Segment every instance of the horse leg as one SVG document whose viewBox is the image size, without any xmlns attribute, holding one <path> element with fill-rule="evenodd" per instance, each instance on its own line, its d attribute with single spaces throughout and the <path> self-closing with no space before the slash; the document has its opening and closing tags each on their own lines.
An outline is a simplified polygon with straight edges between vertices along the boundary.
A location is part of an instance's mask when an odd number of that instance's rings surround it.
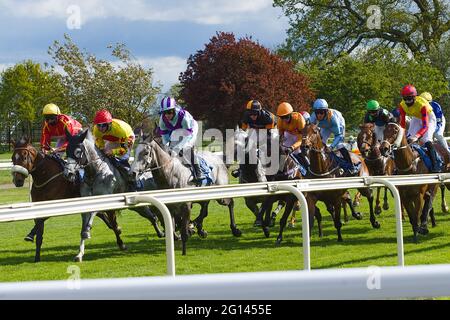
<svg viewBox="0 0 450 320">
<path fill-rule="evenodd" d="M 275 225 L 276 217 L 281 210 L 286 204 L 284 201 L 280 200 L 279 202 L 278 200 L 278 204 L 274 211 L 272 212 L 271 217 L 270 225 L 268 226 L 273 227 Z M 292 213 L 295 214 L 295 211 Z"/>
<path fill-rule="evenodd" d="M 356 207 L 360 206 L 361 194 L 360 192 L 357 192 L 355 195 L 353 202 L 353 206 Z M 350 197 L 350 194 L 349 195 Z"/>
<path fill-rule="evenodd" d="M 366 188 L 368 189 L 363 189 L 360 191 L 368 200 L 369 204 L 370 216 L 370 220 L 371 224 L 374 229 L 379 229 L 380 227 L 380 225 L 378 221 L 377 221 L 374 213 L 373 204 L 374 197 L 373 196 L 373 190 L 370 188 Z"/>
<path fill-rule="evenodd" d="M 159 219 L 158 218 L 156 214 L 152 212 L 150 208 L 148 206 L 143 207 L 134 208 L 134 209 L 139 215 L 149 220 L 153 227 L 158 237 L 159 238 L 163 238 L 165 235 L 164 231 L 161 230 L 158 224 Z"/>
<path fill-rule="evenodd" d="M 381 187 L 377 187 L 376 189 L 376 193 L 375 210 L 375 214 L 378 215 L 380 214 L 382 210 L 380 204 L 380 199 Z"/>
<path fill-rule="evenodd" d="M 120 250 L 125 251 L 123 250 L 127 250 L 127 248 L 124 244 L 120 236 L 121 232 L 121 229 L 118 224 L 117 221 L 116 211 L 109 211 L 107 212 L 108 220 L 109 220 L 111 225 L 111 229 L 114 231 L 116 238 L 116 242 Z"/>
<path fill-rule="evenodd" d="M 189 235 L 190 212 L 190 210 L 187 206 L 183 206 L 182 209 L 181 235 L 182 245 L 182 256 L 186 255 L 186 248 L 187 242 Z"/>
<path fill-rule="evenodd" d="M 245 198 L 245 202 L 248 209 L 252 211 L 256 218 L 258 216 L 259 210 L 257 203 L 255 200 L 255 198 Z"/>
<path fill-rule="evenodd" d="M 386 187 L 384 187 L 384 191 L 383 206 L 383 210 L 388 210 L 389 208 L 388 200 L 387 198 L 387 194 L 388 190 L 391 191 Z"/>
<path fill-rule="evenodd" d="M 238 237 L 239 237 L 243 234 L 242 233 L 237 227 L 236 222 L 235 224 L 234 209 L 234 200 L 231 198 L 227 199 L 223 199 L 223 205 L 224 205 L 228 206 L 230 219 L 230 227 L 232 231 L 233 236 Z"/>
<path fill-rule="evenodd" d="M 35 224 L 36 230 L 36 243 L 35 258 L 35 262 L 40 262 L 40 254 L 43 241 L 44 225 L 45 219 L 36 219 L 36 226 Z"/>
<path fill-rule="evenodd" d="M 441 208 L 443 213 L 449 213 L 449 207 L 447 205 L 445 197 L 445 185 L 443 184 L 440 185 L 441 195 Z"/>
<path fill-rule="evenodd" d="M 96 212 L 92 212 L 90 213 L 83 213 L 82 216 L 82 222 L 81 239 L 80 243 L 79 252 L 75 258 L 73 259 L 77 262 L 82 262 L 85 250 L 85 240 L 90 238 L 91 237 L 90 232 L 91 227 L 92 229 L 92 221 L 96 214 Z"/>
<path fill-rule="evenodd" d="M 321 238 L 323 237 L 322 226 L 322 216 L 320 210 L 316 205 L 315 207 L 315 211 L 314 215 L 316 218 L 318 223 L 319 237 Z"/>
<path fill-rule="evenodd" d="M 334 202 L 334 216 L 333 214 L 334 225 L 337 231 L 338 237 L 338 242 L 342 242 L 343 240 L 341 232 L 342 223 L 340 219 L 341 205 L 342 201 L 341 197 L 337 197 Z M 351 202 L 350 200 L 350 204 L 351 206 Z"/>
<path fill-rule="evenodd" d="M 208 234 L 206 230 L 203 229 L 203 221 L 208 215 L 208 209 L 209 201 L 205 201 L 205 202 L 200 203 L 201 207 L 200 213 L 198 217 L 193 221 L 194 225 L 197 229 L 197 231 L 198 235 L 202 238 L 206 238 Z"/>
<path fill-rule="evenodd" d="M 277 238 L 276 243 L 278 245 L 280 245 L 283 239 L 283 233 L 284 229 L 286 226 L 289 215 L 291 212 L 293 208 L 294 204 L 295 201 L 287 201 L 286 204 L 284 212 L 280 220 L 280 227 L 279 234 Z"/>
<path fill-rule="evenodd" d="M 418 241 L 418 236 L 417 238 L 418 228 L 418 216 L 416 212 L 415 211 L 415 201 L 411 199 L 406 199 L 408 200 L 404 202 L 404 206 L 409 218 L 409 220 L 413 230 L 413 240 L 416 244 Z"/>
<path fill-rule="evenodd" d="M 347 204 L 345 197 L 345 194 L 344 197 L 342 200 L 342 204 L 344 215 L 344 223 L 348 223 L 349 219 L 348 217 Z"/>
<path fill-rule="evenodd" d="M 34 238 L 37 232 L 37 226 L 39 219 L 36 219 L 34 220 L 35 224 L 33 227 L 24 239 L 26 241 L 30 242 L 34 242 Z"/>
<path fill-rule="evenodd" d="M 342 199 L 347 203 L 350 208 L 351 212 L 352 212 L 352 216 L 357 220 L 362 220 L 362 214 L 359 212 L 355 211 L 352 201 L 350 197 L 345 197 L 341 198 L 339 204 L 339 208 L 341 207 Z M 333 208 L 333 213 L 337 212 L 336 211 L 336 208 Z"/>
</svg>

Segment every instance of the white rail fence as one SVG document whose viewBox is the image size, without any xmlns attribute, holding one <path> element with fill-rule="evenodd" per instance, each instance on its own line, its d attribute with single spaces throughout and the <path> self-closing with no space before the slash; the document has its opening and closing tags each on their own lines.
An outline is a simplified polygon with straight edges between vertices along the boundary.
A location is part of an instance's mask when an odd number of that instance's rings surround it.
<svg viewBox="0 0 450 320">
<path fill-rule="evenodd" d="M 396 187 L 408 185 L 450 183 L 450 174 L 434 174 L 386 177 L 358 177 L 333 179 L 331 183 L 330 179 L 321 179 L 275 182 L 218 186 L 199 188 L 175 189 L 111 195 L 70 199 L 42 202 L 13 204 L 0 207 L 0 222 L 8 222 L 76 214 L 84 212 L 102 211 L 112 209 L 123 209 L 135 206 L 154 205 L 160 210 L 164 218 L 167 234 L 171 234 L 173 228 L 169 210 L 166 204 L 194 201 L 210 200 L 228 198 L 260 196 L 274 194 L 283 194 L 291 192 L 302 202 L 301 211 L 302 215 L 304 270 L 310 270 L 310 260 L 309 225 L 308 210 L 305 199 L 302 193 L 309 191 L 347 189 L 386 186 L 392 191 L 394 196 L 396 216 L 397 246 L 398 266 L 404 266 L 403 235 L 401 213 L 400 198 Z M 167 274 L 175 277 L 174 237 L 166 237 Z"/>
<path fill-rule="evenodd" d="M 431 265 L 427 266 L 353 268 L 349 269 L 333 269 L 306 271 L 293 271 L 252 273 L 193 275 L 170 277 L 151 277 L 112 279 L 48 281 L 0 284 L 0 299 L 41 300 L 51 299 L 62 300 L 125 300 L 129 299 L 150 300 L 181 300 L 184 306 L 185 300 L 190 300 L 187 304 L 192 307 L 196 306 L 194 300 L 199 300 L 199 305 L 204 305 L 204 300 L 250 300 L 260 301 L 256 304 L 265 304 L 260 300 L 321 299 L 372 299 L 437 297 L 450 296 L 450 265 Z M 210 310 L 213 314 L 218 311 Z"/>
</svg>

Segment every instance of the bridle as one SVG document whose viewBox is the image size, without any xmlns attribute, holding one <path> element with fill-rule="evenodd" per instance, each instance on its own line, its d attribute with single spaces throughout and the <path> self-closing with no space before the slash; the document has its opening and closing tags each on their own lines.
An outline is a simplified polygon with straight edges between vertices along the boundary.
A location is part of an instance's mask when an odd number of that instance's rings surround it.
<svg viewBox="0 0 450 320">
<path fill-rule="evenodd" d="M 27 147 L 20 147 L 14 148 L 13 157 L 12 156 L 14 165 L 12 169 L 11 168 L 12 173 L 18 172 L 28 177 L 28 175 L 32 173 L 39 167 L 43 164 L 43 158 L 39 163 L 35 164 L 35 163 L 38 153 L 39 152 L 32 152 L 37 150 L 33 149 L 35 148 L 30 149 L 29 146 L 25 146 Z M 29 169 L 23 166 L 15 164 L 15 159 L 14 155 L 16 154 L 16 151 L 26 151 L 27 154 L 26 159 L 26 164 L 29 165 Z M 27 170 L 26 174 L 23 169 Z"/>
<path fill-rule="evenodd" d="M 147 167 L 149 166 L 151 162 L 150 158 L 151 154 L 151 150 L 153 150 L 153 147 L 151 146 L 151 142 L 142 141 L 144 142 L 139 142 L 138 145 L 145 145 L 145 146 L 150 148 L 150 149 L 149 153 L 145 162 L 145 168 L 143 171 L 139 172 L 141 174 L 147 172 L 155 171 L 163 168 L 167 166 L 170 162 L 164 163 L 166 164 L 160 165 L 158 164 L 157 159 L 155 159 L 156 165 L 156 167 Z M 164 150 L 164 147 L 158 143 L 159 142 L 154 139 L 153 138 L 152 142 L 155 142 L 160 148 Z"/>
<path fill-rule="evenodd" d="M 395 123 L 391 123 L 391 124 L 396 126 L 399 130 L 396 137 L 395 141 L 391 144 L 389 141 L 385 140 L 384 139 L 383 144 L 384 142 L 388 144 L 389 151 L 389 155 L 391 155 L 394 151 L 406 149 L 408 146 L 409 148 L 411 144 L 407 144 L 403 146 L 400 146 L 402 140 L 405 133 L 405 129 L 401 128 L 402 127 Z M 419 159 L 420 158 L 416 158 L 407 168 L 403 169 L 399 168 L 400 167 L 396 166 L 397 171 L 403 173 L 411 171 L 417 163 Z"/>
</svg>

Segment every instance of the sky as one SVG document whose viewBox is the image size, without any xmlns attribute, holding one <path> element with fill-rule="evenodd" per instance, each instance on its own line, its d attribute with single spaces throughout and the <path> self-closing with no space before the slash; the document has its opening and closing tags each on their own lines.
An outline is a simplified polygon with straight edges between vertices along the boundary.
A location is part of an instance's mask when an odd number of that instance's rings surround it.
<svg viewBox="0 0 450 320">
<path fill-rule="evenodd" d="M 233 32 L 237 37 L 250 36 L 268 48 L 274 48 L 285 40 L 288 21 L 279 8 L 274 8 L 270 0 L 128 0 L 0 0 L 0 71 L 26 59 L 54 64 L 47 52 L 48 48 L 55 40 L 62 41 L 66 32 L 78 45 L 100 58 L 112 60 L 108 44 L 125 43 L 135 57 L 143 66 L 153 68 L 155 78 L 163 87 L 163 93 L 178 81 L 179 73 L 186 69 L 186 59 L 192 54 L 201 49 L 217 31 Z"/>
</svg>

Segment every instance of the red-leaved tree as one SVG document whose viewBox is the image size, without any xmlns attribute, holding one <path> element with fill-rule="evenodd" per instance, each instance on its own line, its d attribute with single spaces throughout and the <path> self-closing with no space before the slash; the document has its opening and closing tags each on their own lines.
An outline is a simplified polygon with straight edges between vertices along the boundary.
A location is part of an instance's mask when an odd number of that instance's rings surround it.
<svg viewBox="0 0 450 320">
<path fill-rule="evenodd" d="M 220 129 L 234 128 L 241 118 L 247 102 L 252 99 L 257 99 L 262 103 L 263 107 L 275 113 L 279 102 L 289 102 L 297 110 L 309 110 L 314 95 L 309 86 L 309 78 L 295 71 L 292 63 L 273 53 L 268 49 L 246 37 L 236 41 L 234 34 L 222 32 L 213 37 L 204 49 L 189 57 L 187 70 L 180 75 L 181 90 L 180 97 L 185 101 L 186 107 L 194 116 L 198 120 L 205 121 L 208 127 L 212 127 Z"/>
</svg>

